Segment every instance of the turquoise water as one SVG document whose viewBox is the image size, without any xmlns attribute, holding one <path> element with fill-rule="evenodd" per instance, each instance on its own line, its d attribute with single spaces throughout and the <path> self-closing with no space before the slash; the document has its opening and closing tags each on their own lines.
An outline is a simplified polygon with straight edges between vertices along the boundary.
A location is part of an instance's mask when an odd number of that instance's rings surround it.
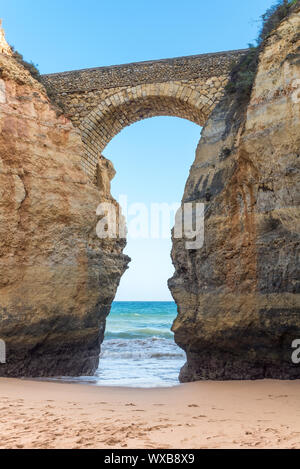
<svg viewBox="0 0 300 469">
<path fill-rule="evenodd" d="M 105 337 L 106 340 L 117 339 L 143 339 L 153 337 L 168 339 L 173 341 L 173 334 L 170 330 L 174 319 L 177 313 L 176 304 L 172 302 L 113 302 L 110 314 L 107 319 Z"/>
<path fill-rule="evenodd" d="M 110 314 L 107 319 L 105 339 L 102 345 L 99 368 L 96 373 L 97 385 L 133 386 L 146 387 L 177 385 L 179 372 L 185 361 L 185 353 L 175 344 L 173 334 L 170 329 L 177 313 L 177 308 L 175 302 L 114 302 Z"/>
</svg>

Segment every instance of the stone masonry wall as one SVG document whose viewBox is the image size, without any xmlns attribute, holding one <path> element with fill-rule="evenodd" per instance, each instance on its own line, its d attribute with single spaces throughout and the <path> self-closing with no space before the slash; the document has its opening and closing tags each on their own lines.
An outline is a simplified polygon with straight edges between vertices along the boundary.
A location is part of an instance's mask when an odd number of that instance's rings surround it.
<svg viewBox="0 0 300 469">
<path fill-rule="evenodd" d="M 65 114 L 71 119 L 74 125 L 80 128 L 85 146 L 85 153 L 82 160 L 83 167 L 90 179 L 94 181 L 101 153 L 112 138 L 125 127 L 139 120 L 155 116 L 166 115 L 184 118 L 203 126 L 216 104 L 221 98 L 232 63 L 237 61 L 245 51 L 232 51 L 121 65 L 74 71 L 42 76 L 44 83 L 64 109 Z"/>
<path fill-rule="evenodd" d="M 43 75 L 44 81 L 54 85 L 58 94 L 83 91 L 82 92 L 90 91 L 101 88 L 114 88 L 126 86 L 134 86 L 144 83 L 155 83 L 178 80 L 195 80 L 199 78 L 206 79 L 212 76 L 222 76 L 234 60 L 235 62 L 239 57 L 245 53 L 245 50 L 236 50 L 214 53 L 142 62 L 111 66 L 92 68 L 53 74 Z"/>
</svg>

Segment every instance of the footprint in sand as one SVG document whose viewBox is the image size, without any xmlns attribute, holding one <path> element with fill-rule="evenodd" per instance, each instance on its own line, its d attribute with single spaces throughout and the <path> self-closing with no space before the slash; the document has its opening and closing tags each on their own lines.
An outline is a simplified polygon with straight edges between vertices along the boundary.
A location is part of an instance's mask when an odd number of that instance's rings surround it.
<svg viewBox="0 0 300 469">
<path fill-rule="evenodd" d="M 107 440 L 102 440 L 102 442 L 103 442 L 110 446 L 114 446 L 120 443 L 122 443 L 122 441 L 118 439 L 111 438 Z"/>
</svg>

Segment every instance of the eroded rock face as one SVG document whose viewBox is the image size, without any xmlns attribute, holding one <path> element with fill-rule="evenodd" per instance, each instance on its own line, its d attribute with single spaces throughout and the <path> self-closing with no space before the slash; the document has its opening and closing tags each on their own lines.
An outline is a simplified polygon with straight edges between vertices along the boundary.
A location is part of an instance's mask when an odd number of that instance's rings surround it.
<svg viewBox="0 0 300 469">
<path fill-rule="evenodd" d="M 181 381 L 212 379 L 300 378 L 300 366 L 292 363 L 292 341 L 300 338 L 300 271 L 299 256 L 300 234 L 300 177 L 300 100 L 296 90 L 300 83 L 300 8 L 269 37 L 260 59 L 259 69 L 250 102 L 244 113 L 234 99 L 226 96 L 216 108 L 204 129 L 183 197 L 183 201 L 206 202 L 205 227 L 205 244 L 199 251 L 186 251 L 183 240 L 174 239 L 172 256 L 176 271 L 169 285 L 180 312 L 173 326 L 176 341 L 187 353 L 187 362 L 181 371 Z"/>
<path fill-rule="evenodd" d="M 81 167 L 82 145 L 79 133 L 64 116 L 58 117 L 55 108 L 51 105 L 41 84 L 34 80 L 28 72 L 9 55 L 1 35 L 0 66 L 0 195 L 0 338 L 5 340 L 7 348 L 7 363 L 0 366 L 0 376 L 42 376 L 91 374 L 96 369 L 107 316 L 121 276 L 126 268 L 129 259 L 122 254 L 125 242 L 118 240 L 99 240 L 96 235 L 96 208 L 100 202 L 111 200 L 108 182 L 114 173 L 109 163 L 100 165 L 104 187 L 98 188 L 90 183 Z M 104 174 L 106 167 L 109 174 Z"/>
</svg>

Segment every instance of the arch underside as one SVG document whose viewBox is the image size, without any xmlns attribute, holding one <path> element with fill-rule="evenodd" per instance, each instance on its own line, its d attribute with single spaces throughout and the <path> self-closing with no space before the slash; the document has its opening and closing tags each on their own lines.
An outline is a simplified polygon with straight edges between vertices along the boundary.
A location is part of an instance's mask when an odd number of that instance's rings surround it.
<svg viewBox="0 0 300 469">
<path fill-rule="evenodd" d="M 85 145 L 85 154 L 83 160 L 83 168 L 90 178 L 94 179 L 99 158 L 107 144 L 124 128 L 140 120 L 157 116 L 170 116 L 177 117 L 189 120 L 201 126 L 204 125 L 214 105 L 214 100 L 186 86 L 162 85 L 149 85 L 139 86 L 126 91 L 117 93 L 103 101 L 100 105 L 85 118 L 80 127 L 82 135 L 82 139 Z"/>
</svg>

